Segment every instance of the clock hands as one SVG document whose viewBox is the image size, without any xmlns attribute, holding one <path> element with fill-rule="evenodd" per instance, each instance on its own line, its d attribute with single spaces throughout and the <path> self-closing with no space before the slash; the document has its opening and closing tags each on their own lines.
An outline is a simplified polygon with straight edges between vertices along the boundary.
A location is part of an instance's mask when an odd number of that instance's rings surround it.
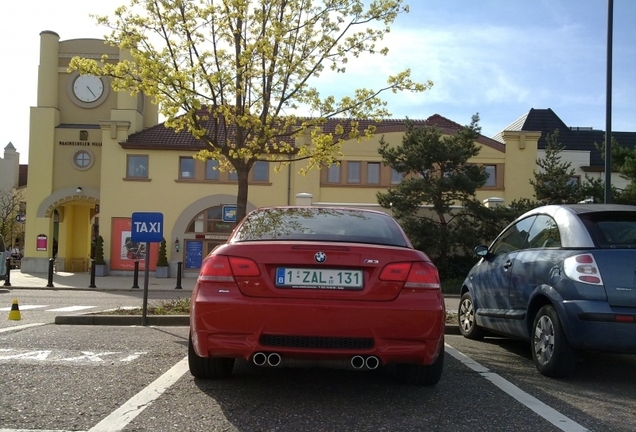
<svg viewBox="0 0 636 432">
<path fill-rule="evenodd" d="M 93 96 L 93 97 L 97 97 L 93 91 L 91 90 L 89 86 L 86 86 L 86 87 L 88 90 Z"/>
</svg>

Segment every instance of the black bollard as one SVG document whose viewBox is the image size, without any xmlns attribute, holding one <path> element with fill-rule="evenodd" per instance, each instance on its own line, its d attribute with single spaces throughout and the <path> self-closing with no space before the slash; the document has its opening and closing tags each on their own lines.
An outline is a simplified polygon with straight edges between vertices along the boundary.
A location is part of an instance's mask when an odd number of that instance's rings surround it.
<svg viewBox="0 0 636 432">
<path fill-rule="evenodd" d="M 177 284 L 175 287 L 175 289 L 182 289 L 181 283 L 182 271 L 182 261 L 178 262 L 177 275 Z"/>
<path fill-rule="evenodd" d="M 139 289 L 138 281 L 138 277 L 139 261 L 135 261 L 134 266 L 134 276 L 132 289 Z"/>
<path fill-rule="evenodd" d="M 90 283 L 89 288 L 96 288 L 95 279 L 95 270 L 96 272 L 95 265 L 95 260 L 93 259 L 91 259 L 91 266 Z"/>
<path fill-rule="evenodd" d="M 48 282 L 47 287 L 54 287 L 53 282 L 53 278 L 54 258 L 50 258 L 49 260 L 48 273 Z"/>
<path fill-rule="evenodd" d="M 9 257 L 7 257 L 6 262 L 6 275 L 4 285 L 9 287 L 11 286 L 10 279 L 11 262 L 11 258 Z"/>
</svg>

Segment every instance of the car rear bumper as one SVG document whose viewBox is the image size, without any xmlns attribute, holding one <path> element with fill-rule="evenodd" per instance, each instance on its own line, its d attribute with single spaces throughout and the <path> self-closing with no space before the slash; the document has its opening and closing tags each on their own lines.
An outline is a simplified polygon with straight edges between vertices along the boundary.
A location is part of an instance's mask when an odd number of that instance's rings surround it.
<svg viewBox="0 0 636 432">
<path fill-rule="evenodd" d="M 224 296 L 205 288 L 198 287 L 194 290 L 191 305 L 190 324 L 195 352 L 202 357 L 232 357 L 250 360 L 255 353 L 277 353 L 284 359 L 307 360 L 348 360 L 354 356 L 377 356 L 382 364 L 395 363 L 408 363 L 428 365 L 434 362 L 443 347 L 445 323 L 445 312 L 443 298 L 440 292 L 433 290 L 405 291 L 394 300 L 385 302 L 300 300 L 294 299 L 275 299 L 246 297 L 235 291 Z"/>
<path fill-rule="evenodd" d="M 562 304 L 568 320 L 564 324 L 566 335 L 571 346 L 578 349 L 593 350 L 621 353 L 636 353 L 636 308 L 618 308 L 610 306 L 607 302 L 595 301 L 566 301 Z"/>
</svg>

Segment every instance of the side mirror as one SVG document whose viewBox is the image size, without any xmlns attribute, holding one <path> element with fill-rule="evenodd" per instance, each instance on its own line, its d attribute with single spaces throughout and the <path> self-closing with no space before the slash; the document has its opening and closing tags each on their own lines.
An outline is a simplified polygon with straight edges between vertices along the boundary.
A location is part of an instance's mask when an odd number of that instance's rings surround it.
<svg viewBox="0 0 636 432">
<path fill-rule="evenodd" d="M 485 257 L 489 254 L 488 247 L 484 245 L 479 245 L 474 248 L 474 253 L 480 257 Z"/>
</svg>

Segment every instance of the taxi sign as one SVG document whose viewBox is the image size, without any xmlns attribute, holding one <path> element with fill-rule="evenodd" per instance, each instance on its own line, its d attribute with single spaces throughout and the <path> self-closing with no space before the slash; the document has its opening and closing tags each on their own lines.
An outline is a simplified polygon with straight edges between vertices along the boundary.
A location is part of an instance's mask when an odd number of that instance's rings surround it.
<svg viewBox="0 0 636 432">
<path fill-rule="evenodd" d="M 132 215 L 131 238 L 132 242 L 161 242 L 163 239 L 163 214 L 158 212 L 134 212 Z"/>
</svg>

